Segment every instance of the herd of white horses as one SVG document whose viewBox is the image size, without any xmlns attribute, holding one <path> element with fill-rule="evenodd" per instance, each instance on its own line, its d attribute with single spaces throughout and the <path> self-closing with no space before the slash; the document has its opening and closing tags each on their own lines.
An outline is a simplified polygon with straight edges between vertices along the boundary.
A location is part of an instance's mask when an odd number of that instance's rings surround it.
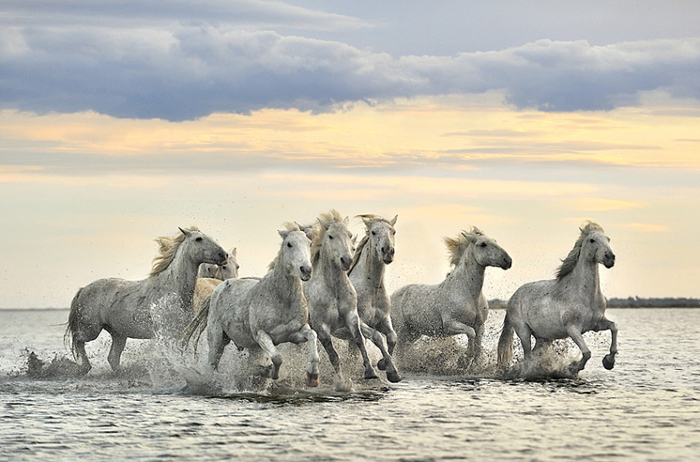
<svg viewBox="0 0 700 462">
<path fill-rule="evenodd" d="M 148 339 L 160 334 L 186 345 L 197 344 L 204 333 L 208 346 L 208 365 L 215 371 L 227 344 L 249 351 L 248 360 L 265 378 L 278 379 L 283 360 L 277 346 L 286 342 L 308 345 L 307 386 L 319 385 L 319 357 L 317 341 L 323 346 L 338 378 L 345 378 L 332 338 L 354 342 L 362 358 L 365 378 L 377 378 L 380 369 L 391 383 L 402 380 L 393 358 L 422 337 L 446 337 L 464 334 L 468 339 L 466 354 L 470 363 L 481 358 L 488 303 L 482 292 L 486 266 L 510 269 L 513 260 L 502 247 L 476 227 L 445 240 L 450 256 L 451 271 L 438 285 L 410 284 L 389 295 L 384 284 L 385 269 L 394 259 L 397 216 L 390 220 L 376 215 L 360 215 L 366 231 L 358 244 L 349 229 L 349 219 L 332 210 L 319 216 L 313 224 L 286 223 L 279 234 L 282 241 L 277 255 L 263 278 L 239 277 L 235 247 L 230 253 L 196 228 L 183 229 L 174 237 L 157 237 L 160 249 L 148 278 L 136 282 L 113 278 L 96 280 L 78 291 L 71 304 L 66 336 L 83 375 L 91 369 L 84 344 L 96 339 L 104 329 L 113 337 L 107 361 L 115 372 L 120 372 L 120 357 L 128 338 Z M 526 367 L 533 361 L 532 337 L 535 351 L 557 339 L 570 337 L 582 352 L 582 358 L 568 365 L 569 373 L 575 376 L 592 356 L 582 336 L 587 331 L 611 330 L 612 336 L 610 351 L 603 359 L 604 368 L 613 369 L 617 347 L 617 327 L 605 317 L 606 303 L 599 286 L 599 263 L 611 269 L 616 259 L 602 227 L 590 221 L 580 228 L 580 233 L 553 280 L 533 282 L 521 286 L 510 298 L 497 348 L 498 367 L 506 370 L 513 361 L 513 332 L 520 338 Z M 367 351 L 366 338 L 379 348 L 382 358 L 374 365 Z"/>
</svg>

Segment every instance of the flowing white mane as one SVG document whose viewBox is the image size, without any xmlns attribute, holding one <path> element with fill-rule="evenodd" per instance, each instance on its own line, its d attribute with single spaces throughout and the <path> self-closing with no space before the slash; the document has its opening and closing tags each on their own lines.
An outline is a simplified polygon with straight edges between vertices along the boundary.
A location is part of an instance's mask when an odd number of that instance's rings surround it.
<svg viewBox="0 0 700 462">
<path fill-rule="evenodd" d="M 154 276 L 165 270 L 173 261 L 180 245 L 184 242 L 186 235 L 184 232 L 180 232 L 175 237 L 160 236 L 154 240 L 159 244 L 159 252 L 161 253 L 154 258 L 150 276 Z M 186 229 L 186 231 L 191 232 L 195 231 L 197 232 L 201 231 L 195 226 Z"/>
<path fill-rule="evenodd" d="M 580 235 L 566 258 L 562 262 L 557 271 L 556 278 L 561 279 L 572 272 L 579 258 L 583 242 L 591 232 L 604 232 L 603 228 L 596 223 L 589 221 L 580 229 Z"/>
<path fill-rule="evenodd" d="M 471 227 L 470 231 L 463 231 L 460 235 L 455 238 L 446 237 L 444 240 L 450 254 L 450 264 L 453 268 L 458 265 L 464 253 L 470 245 L 474 243 L 479 236 L 484 236 L 484 233 L 478 227 Z"/>
</svg>

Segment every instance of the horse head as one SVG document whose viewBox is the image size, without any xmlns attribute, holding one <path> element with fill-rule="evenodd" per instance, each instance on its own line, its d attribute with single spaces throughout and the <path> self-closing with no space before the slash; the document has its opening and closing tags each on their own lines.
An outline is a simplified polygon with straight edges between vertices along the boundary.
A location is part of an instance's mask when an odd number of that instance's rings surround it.
<svg viewBox="0 0 700 462">
<path fill-rule="evenodd" d="M 223 264 L 218 266 L 215 278 L 218 279 L 224 280 L 238 277 L 238 271 L 240 267 L 237 261 L 236 257 L 238 249 L 234 248 L 229 252 L 229 256 Z"/>
<path fill-rule="evenodd" d="M 396 231 L 394 227 L 399 216 L 397 215 L 389 221 L 377 216 L 367 215 L 361 216 L 366 227 L 369 240 L 371 245 L 381 257 L 382 261 L 386 264 L 392 263 L 395 253 L 395 237 Z"/>
<path fill-rule="evenodd" d="M 317 238 L 321 240 L 320 246 L 324 251 L 325 258 L 328 258 L 339 265 L 343 271 L 348 271 L 353 261 L 353 252 L 352 233 L 348 230 L 349 218 L 341 219 L 337 211 L 332 210 L 330 214 L 325 214 L 317 219 L 322 229 Z"/>
<path fill-rule="evenodd" d="M 303 281 L 307 281 L 311 278 L 312 270 L 310 251 L 311 242 L 304 231 L 299 230 L 298 226 L 294 226 L 291 230 L 280 230 L 279 233 L 283 240 L 276 264 L 283 265 L 286 271 L 290 274 L 296 275 Z"/>
<path fill-rule="evenodd" d="M 472 248 L 472 254 L 475 261 L 480 265 L 484 267 L 492 266 L 501 268 L 506 270 L 512 267 L 512 259 L 506 251 L 493 239 L 484 234 L 480 229 L 473 227 L 469 232 L 465 231 L 461 232 L 461 236 L 464 240 L 462 245 L 458 240 L 446 240 L 453 254 L 453 264 L 457 265 L 455 260 L 466 257 L 470 253 L 466 251 L 470 245 Z"/>
<path fill-rule="evenodd" d="M 195 228 L 185 229 L 179 228 L 184 236 L 183 247 L 183 251 L 188 253 L 193 260 L 199 264 L 204 263 L 210 263 L 220 265 L 226 262 L 228 258 L 228 253 L 210 237 L 201 232 Z"/>
<path fill-rule="evenodd" d="M 614 266 L 616 257 L 610 245 L 610 238 L 606 235 L 601 227 L 594 223 L 588 223 L 581 231 L 583 236 L 581 252 L 588 260 L 603 264 L 606 268 L 610 269 Z"/>
</svg>

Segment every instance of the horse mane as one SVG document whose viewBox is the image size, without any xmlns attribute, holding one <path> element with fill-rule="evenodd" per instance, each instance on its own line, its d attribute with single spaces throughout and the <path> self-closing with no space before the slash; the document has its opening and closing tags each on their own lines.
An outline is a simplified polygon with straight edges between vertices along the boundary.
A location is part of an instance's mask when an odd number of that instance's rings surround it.
<svg viewBox="0 0 700 462">
<path fill-rule="evenodd" d="M 311 247 L 311 262 L 313 267 L 315 267 L 319 260 L 322 247 L 322 243 L 326 233 L 326 228 L 335 223 L 342 223 L 343 219 L 339 212 L 332 208 L 329 212 L 323 213 L 319 216 L 317 221 L 313 225 L 300 227 L 303 230 L 312 230 L 313 236 Z"/>
<path fill-rule="evenodd" d="M 366 233 L 357 246 L 355 252 L 353 256 L 353 260 L 347 273 L 349 276 L 357 264 L 362 254 L 364 248 L 369 240 L 370 234 L 369 236 L 370 230 L 366 225 Z M 361 214 L 356 216 L 356 218 L 360 218 L 368 221 L 371 223 L 378 221 L 382 221 L 387 223 L 393 227 L 392 223 L 388 220 L 378 215 L 372 214 Z"/>
<path fill-rule="evenodd" d="M 591 221 L 587 221 L 584 226 L 580 228 L 580 235 L 572 249 L 559 267 L 556 274 L 556 278 L 560 280 L 564 277 L 572 272 L 576 265 L 581 251 L 582 246 L 584 241 L 591 232 L 604 232 L 603 228 L 598 224 Z"/>
<path fill-rule="evenodd" d="M 292 222 L 283 223 L 284 230 L 288 232 L 297 231 L 302 231 L 306 228 L 302 228 L 299 224 Z M 273 271 L 275 267 L 279 257 L 279 252 L 268 266 L 268 272 Z"/>
<path fill-rule="evenodd" d="M 186 235 L 184 232 L 179 232 L 175 237 L 162 236 L 155 239 L 159 246 L 159 254 L 154 258 L 151 271 L 150 276 L 154 276 L 164 271 L 173 261 L 180 245 L 184 242 Z M 195 231 L 198 232 L 200 231 L 195 225 L 185 230 L 191 232 Z"/>
<path fill-rule="evenodd" d="M 463 231 L 455 238 L 444 237 L 444 241 L 450 254 L 450 265 L 455 268 L 459 263 L 462 257 L 470 245 L 474 243 L 479 236 L 484 236 L 485 234 L 479 228 L 472 226 L 469 232 Z"/>
</svg>

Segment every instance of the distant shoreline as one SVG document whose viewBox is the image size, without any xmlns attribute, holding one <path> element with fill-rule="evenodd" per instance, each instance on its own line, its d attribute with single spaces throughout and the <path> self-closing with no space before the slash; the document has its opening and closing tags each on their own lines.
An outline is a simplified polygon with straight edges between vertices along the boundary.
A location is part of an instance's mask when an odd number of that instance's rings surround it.
<svg viewBox="0 0 700 462">
<path fill-rule="evenodd" d="M 651 298 L 629 297 L 627 298 L 611 298 L 607 300 L 607 308 L 696 308 L 700 308 L 700 299 L 690 298 Z M 494 309 L 505 309 L 508 301 L 497 299 L 489 301 L 489 308 Z"/>
</svg>

